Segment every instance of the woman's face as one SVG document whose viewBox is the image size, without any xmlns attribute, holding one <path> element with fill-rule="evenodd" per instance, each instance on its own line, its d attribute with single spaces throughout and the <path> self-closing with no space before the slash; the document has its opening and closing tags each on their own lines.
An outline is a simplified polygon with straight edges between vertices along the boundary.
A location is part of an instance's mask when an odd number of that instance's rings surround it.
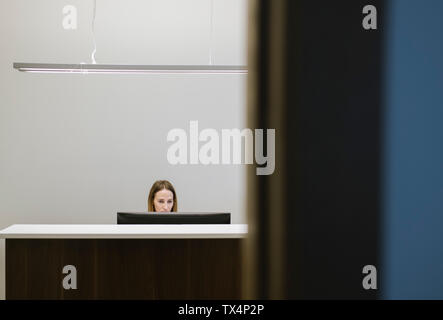
<svg viewBox="0 0 443 320">
<path fill-rule="evenodd" d="M 174 201 L 173 197 L 173 193 L 169 190 L 168 189 L 164 189 L 157 192 L 156 193 L 154 197 L 154 204 L 155 212 L 171 212 L 173 205 L 173 201 Z"/>
</svg>

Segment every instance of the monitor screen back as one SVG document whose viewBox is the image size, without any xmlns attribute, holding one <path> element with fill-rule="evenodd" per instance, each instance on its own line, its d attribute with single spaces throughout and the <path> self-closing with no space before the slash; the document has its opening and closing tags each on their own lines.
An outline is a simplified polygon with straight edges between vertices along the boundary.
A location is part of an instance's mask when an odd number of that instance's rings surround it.
<svg viewBox="0 0 443 320">
<path fill-rule="evenodd" d="M 136 212 L 117 212 L 117 224 L 231 224 L 230 213 L 184 213 L 186 212 L 170 213 Z"/>
</svg>

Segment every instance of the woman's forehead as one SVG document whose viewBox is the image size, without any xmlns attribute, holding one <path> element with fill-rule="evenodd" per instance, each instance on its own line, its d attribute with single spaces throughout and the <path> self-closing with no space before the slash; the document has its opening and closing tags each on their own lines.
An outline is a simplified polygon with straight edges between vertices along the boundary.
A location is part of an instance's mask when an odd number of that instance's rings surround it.
<svg viewBox="0 0 443 320">
<path fill-rule="evenodd" d="M 173 197 L 173 193 L 170 190 L 166 189 L 161 189 L 163 190 L 159 190 L 155 195 L 155 197 Z"/>
</svg>

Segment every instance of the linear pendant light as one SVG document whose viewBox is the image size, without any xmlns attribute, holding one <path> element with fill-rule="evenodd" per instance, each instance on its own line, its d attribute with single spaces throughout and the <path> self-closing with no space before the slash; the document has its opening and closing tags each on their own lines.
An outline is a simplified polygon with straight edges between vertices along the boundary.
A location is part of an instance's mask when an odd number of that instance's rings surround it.
<svg viewBox="0 0 443 320">
<path fill-rule="evenodd" d="M 83 63 L 77 64 L 38 63 L 29 63 L 13 62 L 13 68 L 23 72 L 40 73 L 66 73 L 89 74 L 246 74 L 248 71 L 246 66 L 216 65 L 212 65 L 212 44 L 210 48 L 209 59 L 209 65 L 131 65 L 97 64 L 95 60 L 96 47 L 94 30 L 96 6 L 96 0 L 93 0 L 93 9 L 92 32 L 94 44 L 94 49 L 91 56 L 92 64 L 87 64 Z M 213 5 L 211 0 L 211 8 L 210 31 L 212 40 L 212 25 Z"/>
<path fill-rule="evenodd" d="M 43 63 L 13 63 L 13 68 L 23 72 L 40 73 L 65 73 L 94 74 L 100 73 L 101 74 L 243 74 L 247 73 L 247 66 L 213 65 L 119 65 L 97 64 L 65 64 Z"/>
</svg>

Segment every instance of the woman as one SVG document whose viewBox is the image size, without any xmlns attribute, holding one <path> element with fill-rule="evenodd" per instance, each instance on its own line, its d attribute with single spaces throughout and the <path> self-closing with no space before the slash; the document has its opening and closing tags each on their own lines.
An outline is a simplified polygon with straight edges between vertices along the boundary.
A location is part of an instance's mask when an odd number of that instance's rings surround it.
<svg viewBox="0 0 443 320">
<path fill-rule="evenodd" d="M 148 198 L 148 212 L 177 212 L 177 199 L 176 194 L 174 188 L 170 182 L 166 180 L 157 180 L 152 186 Z"/>
</svg>

